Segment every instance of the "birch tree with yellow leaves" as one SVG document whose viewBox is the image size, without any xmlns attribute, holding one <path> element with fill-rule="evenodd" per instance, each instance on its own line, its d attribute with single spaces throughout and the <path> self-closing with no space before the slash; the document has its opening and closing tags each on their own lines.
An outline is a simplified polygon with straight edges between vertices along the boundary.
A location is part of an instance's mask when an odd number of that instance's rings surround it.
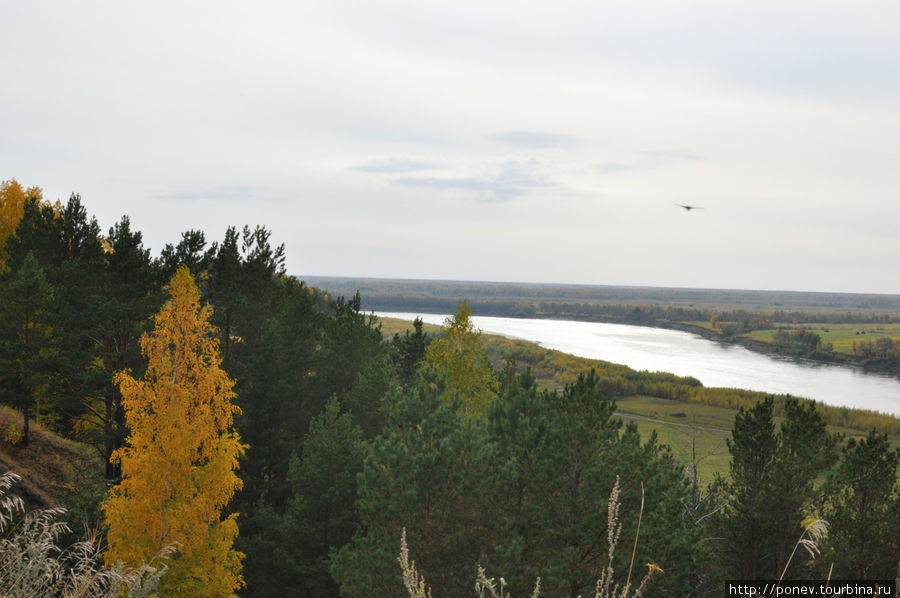
<svg viewBox="0 0 900 598">
<path fill-rule="evenodd" d="M 33 198 L 42 200 L 42 191 L 40 187 L 34 186 L 26 189 L 15 179 L 0 182 L 0 264 L 5 263 L 5 247 L 6 241 L 14 232 L 24 213 L 24 207 L 27 200 Z"/>
<path fill-rule="evenodd" d="M 471 417 L 483 417 L 489 404 L 496 398 L 499 385 L 494 369 L 481 342 L 481 331 L 476 329 L 471 319 L 473 313 L 465 300 L 459 304 L 453 317 L 445 320 L 442 336 L 432 341 L 425 350 L 425 361 L 447 380 L 448 396 L 454 395 L 460 400 L 462 412 Z"/>
<path fill-rule="evenodd" d="M 156 317 L 154 330 L 142 337 L 141 346 L 149 366 L 140 380 L 123 371 L 116 375 L 130 432 L 126 445 L 112 455 L 121 466 L 123 480 L 112 489 L 103 507 L 109 529 L 106 562 L 137 566 L 153 557 L 162 548 L 173 544 L 178 548 L 160 587 L 160 596 L 198 597 L 231 596 L 242 586 L 241 563 L 244 555 L 232 548 L 238 531 L 235 513 L 223 518 L 223 511 L 242 484 L 236 473 L 238 460 L 246 448 L 233 428 L 233 416 L 240 410 L 232 404 L 234 383 L 222 368 L 214 327 L 209 322 L 212 310 L 208 305 L 201 306 L 199 291 L 187 267 L 180 268 L 166 287 L 170 297 Z"/>
</svg>

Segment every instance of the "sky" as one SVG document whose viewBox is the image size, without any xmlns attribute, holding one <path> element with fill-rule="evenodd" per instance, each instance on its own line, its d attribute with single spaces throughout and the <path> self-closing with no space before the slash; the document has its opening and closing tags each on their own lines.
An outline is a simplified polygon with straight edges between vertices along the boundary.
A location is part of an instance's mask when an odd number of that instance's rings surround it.
<svg viewBox="0 0 900 598">
<path fill-rule="evenodd" d="M 221 239 L 227 226 L 265 225 L 286 248 L 288 273 L 299 275 L 857 292 L 900 293 L 900 3 L 889 1 L 636 1 L 469 1 L 117 2 L 0 0 L 0 179 L 41 186 L 47 199 L 66 199 L 76 191 L 105 230 L 127 213 L 155 254 L 189 229 L 202 229 L 210 241 Z M 703 207 L 688 212 L 678 203 Z"/>
</svg>

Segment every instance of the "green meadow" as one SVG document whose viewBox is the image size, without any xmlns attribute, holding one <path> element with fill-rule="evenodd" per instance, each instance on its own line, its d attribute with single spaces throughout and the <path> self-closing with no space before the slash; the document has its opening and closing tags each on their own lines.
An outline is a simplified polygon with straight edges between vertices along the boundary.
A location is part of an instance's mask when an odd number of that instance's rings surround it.
<svg viewBox="0 0 900 598">
<path fill-rule="evenodd" d="M 824 344 L 831 344 L 834 351 L 847 354 L 853 354 L 853 344 L 862 341 L 874 341 L 879 338 L 887 337 L 900 342 L 900 324 L 832 324 L 809 322 L 784 327 L 785 329 L 796 330 L 802 329 L 820 336 Z M 774 329 L 752 331 L 744 336 L 768 343 L 773 343 Z"/>
</svg>

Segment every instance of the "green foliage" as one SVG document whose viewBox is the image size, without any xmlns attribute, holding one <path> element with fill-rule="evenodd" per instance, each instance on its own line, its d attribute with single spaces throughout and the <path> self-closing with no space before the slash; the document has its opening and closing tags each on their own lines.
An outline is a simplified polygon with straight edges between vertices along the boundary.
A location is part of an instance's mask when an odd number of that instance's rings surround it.
<svg viewBox="0 0 900 598">
<path fill-rule="evenodd" d="M 397 333 L 393 336 L 388 357 L 397 374 L 398 380 L 402 385 L 409 385 L 413 380 L 420 364 L 425 357 L 426 348 L 429 342 L 421 318 L 416 317 L 413 322 L 413 333 L 406 329 L 402 337 Z"/>
<path fill-rule="evenodd" d="M 107 479 L 118 479 L 121 475 L 120 469 L 110 458 L 113 452 L 121 447 L 127 434 L 121 393 L 112 380 L 116 372 L 128 370 L 138 373 L 143 370 L 145 362 L 140 352 L 139 339 L 148 328 L 151 315 L 160 309 L 163 299 L 159 270 L 150 258 L 149 250 L 144 248 L 141 232 L 132 230 L 129 218 L 125 216 L 110 229 L 107 239 L 108 250 L 105 254 L 105 267 L 95 302 L 95 321 L 91 336 L 93 344 L 91 353 L 99 358 L 96 378 L 99 386 L 96 392 L 84 398 L 78 429 L 82 438 L 102 446 Z"/>
<path fill-rule="evenodd" d="M 818 474 L 834 465 L 837 459 L 836 445 L 838 439 L 826 432 L 824 420 L 812 402 L 789 399 L 785 402 L 785 419 L 777 433 L 773 417 L 774 400 L 769 396 L 749 410 L 739 409 L 728 445 L 732 458 L 730 479 L 724 488 L 729 500 L 721 521 L 721 532 L 724 538 L 722 553 L 727 577 L 738 579 L 779 578 L 786 566 L 796 539 L 803 533 L 802 522 L 819 496 L 814 481 Z M 795 564 L 787 578 L 802 576 L 804 568 Z"/>
<path fill-rule="evenodd" d="M 14 447 L 22 442 L 23 438 L 23 434 L 19 429 L 15 421 L 10 421 L 6 428 L 4 435 L 4 442 L 8 448 Z"/>
<path fill-rule="evenodd" d="M 889 579 L 894 575 L 900 556 L 900 491 L 897 481 L 897 469 L 900 464 L 900 450 L 890 448 L 886 435 L 878 434 L 873 430 L 862 440 L 850 439 L 842 450 L 842 462 L 827 483 L 824 517 L 830 522 L 828 548 L 822 560 L 824 566 L 834 563 L 834 578 Z"/>
<path fill-rule="evenodd" d="M 205 234 L 198 230 L 184 231 L 180 240 L 176 245 L 168 244 L 162 250 L 160 260 L 164 278 L 170 278 L 182 266 L 187 266 L 194 277 L 199 279 L 202 273 L 209 268 L 209 254 L 204 251 L 206 246 Z"/>
<path fill-rule="evenodd" d="M 359 512 L 361 524 L 351 542 L 338 551 L 333 559 L 332 573 L 340 585 L 342 596 L 400 596 L 402 589 L 397 587 L 395 554 L 396 542 L 403 527 L 418 548 L 414 559 L 427 569 L 434 585 L 448 595 L 462 595 L 470 586 L 469 577 L 474 563 L 496 542 L 494 532 L 502 517 L 492 496 L 494 454 L 482 420 L 464 417 L 456 404 L 447 404 L 442 384 L 432 372 L 418 380 L 414 387 L 394 396 L 385 404 L 386 424 L 381 435 L 371 443 L 359 481 Z"/>
<path fill-rule="evenodd" d="M 241 466 L 245 486 L 234 507 L 243 517 L 238 546 L 247 554 L 244 569 L 248 585 L 244 596 L 281 596 L 285 587 L 306 588 L 300 595 L 328 595 L 337 591 L 327 575 L 328 550 L 341 545 L 354 531 L 337 532 L 356 520 L 354 503 L 355 477 L 326 468 L 327 459 L 345 456 L 340 466 L 350 473 L 362 468 L 362 457 L 357 454 L 355 466 L 346 454 L 356 455 L 359 433 L 371 437 L 380 432 L 381 420 L 378 409 L 383 394 L 396 385 L 383 357 L 381 334 L 372 318 L 359 312 L 359 299 L 330 301 L 321 293 L 294 280 L 277 274 L 277 269 L 261 269 L 269 274 L 246 278 L 242 284 L 270 285 L 266 294 L 256 289 L 257 296 L 272 296 L 272 302 L 252 303 L 234 313 L 230 326 L 243 340 L 232 345 L 230 363 L 238 381 L 239 403 L 243 410 L 237 426 L 250 447 Z M 338 497 L 323 490 L 329 478 L 344 480 Z M 329 457 L 323 426 L 335 434 L 332 447 L 337 452 Z M 312 426 L 331 400 L 329 410 Z M 344 429 L 353 420 L 353 432 Z M 336 420 L 334 408 L 343 413 Z M 273 562 L 285 564 L 274 568 Z"/>
<path fill-rule="evenodd" d="M 663 570 L 654 563 L 646 563 L 647 571 L 640 583 L 635 577 L 635 586 L 631 582 L 632 567 L 639 537 L 639 526 L 636 533 L 626 580 L 622 586 L 615 582 L 616 575 L 612 562 L 620 539 L 621 525 L 619 520 L 620 510 L 619 498 L 620 492 L 618 475 L 607 504 L 607 549 L 608 566 L 602 570 L 594 588 L 594 598 L 638 598 L 644 594 L 650 584 Z M 401 536 L 401 548 L 398 560 L 401 569 L 403 584 L 410 598 L 432 598 L 431 589 L 417 569 L 415 561 L 410 561 L 405 528 Z M 475 583 L 475 591 L 479 598 L 506 598 L 512 595 L 507 589 L 509 583 L 503 576 L 498 579 L 487 577 L 484 568 L 478 565 Z M 541 578 L 537 577 L 530 598 L 539 598 L 541 590 Z M 639 520 L 642 514 L 644 504 L 642 499 Z"/>
<path fill-rule="evenodd" d="M 446 320 L 442 337 L 433 340 L 426 349 L 425 356 L 427 363 L 441 375 L 446 377 L 449 397 L 458 397 L 464 413 L 471 417 L 480 417 L 484 415 L 488 406 L 496 396 L 498 385 L 493 367 L 487 356 L 481 342 L 481 332 L 476 330 L 471 320 L 472 312 L 464 300 L 458 307 L 454 316 Z"/>
<path fill-rule="evenodd" d="M 636 562 L 655 562 L 668 572 L 659 587 L 678 592 L 684 591 L 698 552 L 681 516 L 688 488 L 680 468 L 667 450 L 657 445 L 654 438 L 643 444 L 634 427 L 612 418 L 616 402 L 602 398 L 598 377 L 591 372 L 560 392 L 538 392 L 527 372 L 505 391 L 491 410 L 489 420 L 493 439 L 497 442 L 505 476 L 501 504 L 506 504 L 504 541 L 491 565 L 494 570 L 518 572 L 507 577 L 511 589 L 518 595 L 527 592 L 536 576 L 551 594 L 577 595 L 589 592 L 604 570 L 614 564 L 608 561 L 609 522 L 606 511 L 607 497 L 618 475 L 621 479 L 622 526 L 626 536 L 634 536 L 641 507 L 641 484 L 646 490 L 646 508 L 643 515 L 642 538 Z M 614 582 L 624 586 L 628 565 L 621 560 L 615 568 L 618 572 Z"/>
<path fill-rule="evenodd" d="M 127 216 L 111 229 L 108 237 L 102 241 L 98 223 L 88 216 L 79 196 L 73 195 L 62 210 L 32 200 L 25 206 L 24 215 L 8 245 L 11 276 L 21 275 L 27 267 L 28 256 L 34 256 L 52 291 L 52 299 L 47 308 L 46 329 L 49 339 L 44 348 L 44 357 L 54 356 L 46 365 L 51 375 L 41 393 L 44 400 L 53 403 L 55 430 L 78 436 L 95 444 L 106 460 L 121 444 L 125 434 L 121 398 L 112 381 L 113 372 L 123 369 L 140 369 L 142 361 L 137 348 L 137 341 L 149 316 L 161 304 L 160 281 L 147 250 L 143 248 L 140 233 L 132 231 Z M 108 478 L 117 478 L 118 470 L 110 464 L 106 472 Z"/>
<path fill-rule="evenodd" d="M 257 588 L 255 596 L 284 596 L 284 588 L 290 588 L 294 595 L 314 597 L 336 596 L 338 589 L 329 572 L 330 553 L 348 542 L 356 529 L 358 518 L 354 506 L 357 496 L 356 476 L 362 469 L 365 447 L 360 429 L 353 424 L 350 414 L 340 414 L 338 400 L 331 399 L 323 413 L 313 419 L 303 445 L 302 458 L 292 457 L 288 478 L 292 491 L 283 515 L 269 514 L 272 520 L 267 534 L 272 543 L 268 554 L 277 566 L 266 572 L 267 579 L 248 579 L 248 584 Z"/>
<path fill-rule="evenodd" d="M 394 558 L 396 537 L 405 526 L 416 560 L 439 595 L 465 594 L 472 565 L 481 562 L 492 569 L 511 573 L 506 577 L 510 593 L 521 594 L 530 589 L 538 576 L 551 594 L 587 593 L 609 565 L 607 497 L 617 475 L 622 477 L 622 524 L 626 534 L 635 534 L 642 502 L 641 483 L 648 490 L 636 563 L 655 562 L 668 572 L 659 587 L 671 592 L 683 592 L 698 558 L 697 537 L 687 530 L 681 516 L 688 489 L 679 466 L 653 439 L 643 444 L 634 429 L 611 417 L 616 405 L 600 398 L 597 376 L 584 376 L 561 392 L 538 392 L 529 373 L 504 377 L 504 391 L 488 409 L 487 420 L 467 417 L 446 401 L 442 380 L 431 371 L 410 390 L 395 395 L 384 404 L 388 412 L 384 433 L 373 441 L 359 483 L 361 525 L 352 542 L 337 553 L 331 568 L 345 596 L 397 595 Z M 619 555 L 614 582 L 624 586 L 628 570 L 628 554 Z"/>
<path fill-rule="evenodd" d="M 50 311 L 53 291 L 33 254 L 28 251 L 20 268 L 11 273 L 9 281 L 0 288 L 0 380 L 2 384 L 0 395 L 6 402 L 21 409 L 24 415 L 24 425 L 20 441 L 28 445 L 29 437 L 29 420 L 34 417 L 34 407 L 42 388 L 49 384 L 50 367 L 57 348 L 52 341 L 50 325 L 51 316 Z M 13 435 L 7 434 L 7 439 L 13 439 Z"/>
</svg>

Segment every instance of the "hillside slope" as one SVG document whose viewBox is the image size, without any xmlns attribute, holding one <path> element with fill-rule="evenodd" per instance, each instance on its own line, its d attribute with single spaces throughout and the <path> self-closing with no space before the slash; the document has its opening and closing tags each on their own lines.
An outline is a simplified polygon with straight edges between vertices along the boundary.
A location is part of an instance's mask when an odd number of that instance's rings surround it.
<svg viewBox="0 0 900 598">
<path fill-rule="evenodd" d="M 11 470 L 22 478 L 15 488 L 15 493 L 21 497 L 30 508 L 65 505 L 82 489 L 88 480 L 96 482 L 101 471 L 100 459 L 89 446 L 60 437 L 39 424 L 31 423 L 29 445 L 10 444 L 7 433 L 12 425 L 18 430 L 22 429 L 23 421 L 21 412 L 5 406 L 0 406 L 0 474 Z"/>
</svg>

